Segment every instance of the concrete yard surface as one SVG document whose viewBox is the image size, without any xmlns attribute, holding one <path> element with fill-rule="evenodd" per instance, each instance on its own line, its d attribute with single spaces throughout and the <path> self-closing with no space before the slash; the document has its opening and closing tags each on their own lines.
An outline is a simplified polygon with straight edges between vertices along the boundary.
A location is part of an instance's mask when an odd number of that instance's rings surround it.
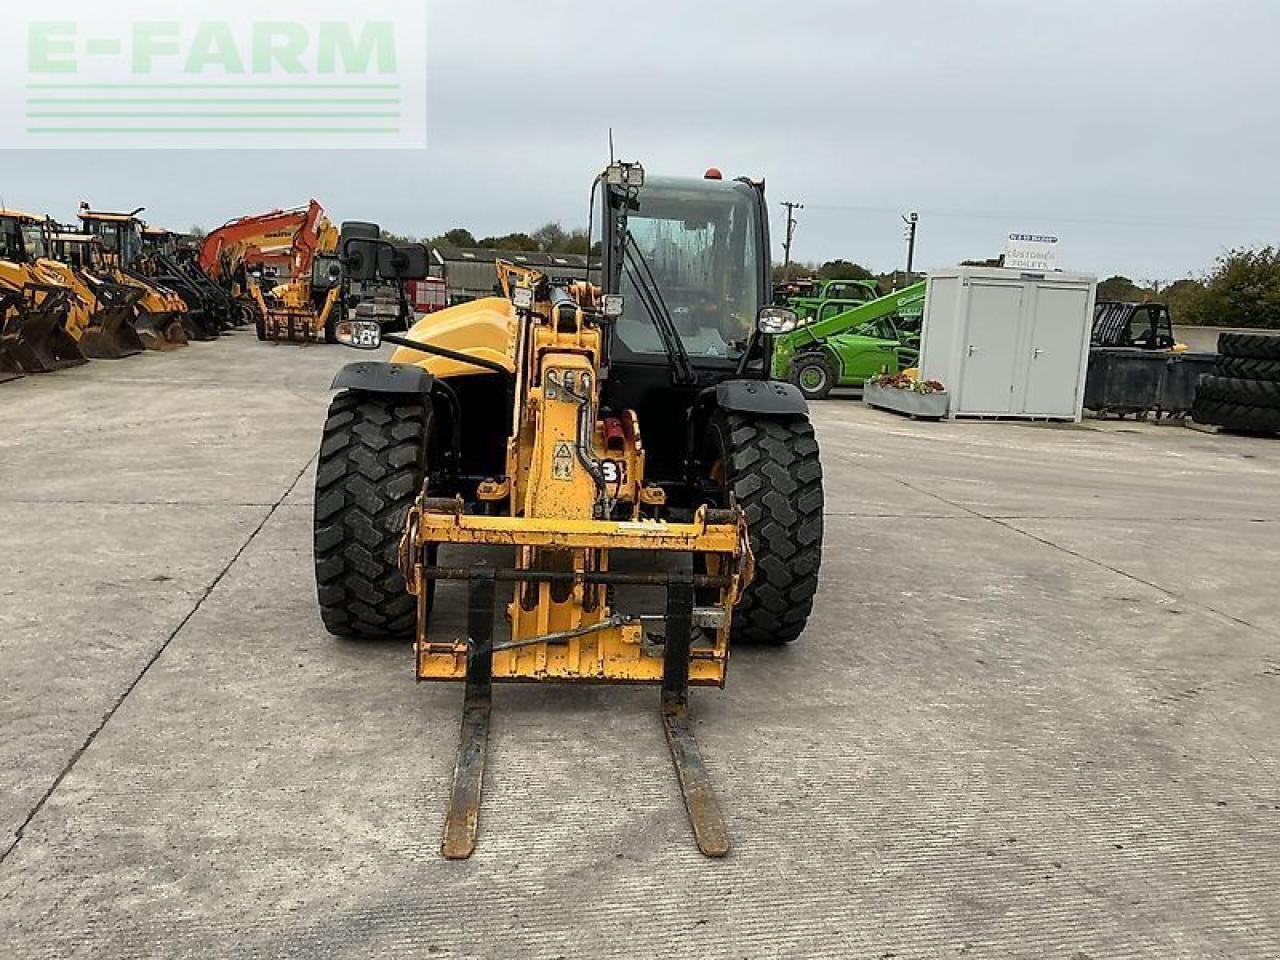
<svg viewBox="0 0 1280 960">
<path fill-rule="evenodd" d="M 333 371 L 356 356 L 339 348 L 266 345 L 241 332 L 221 341 L 0 384 L 0 927 L 0 957 L 27 958 L 726 957 L 1277 958 L 1280 937 L 1280 442 L 1140 424 L 913 423 L 840 399 L 814 405 L 828 492 L 822 587 L 808 631 L 792 648 L 736 650 L 726 689 L 694 691 L 696 730 L 735 844 L 727 860 L 704 860 L 693 846 L 651 688 L 499 687 L 476 855 L 446 863 L 438 852 L 462 700 L 457 685 L 415 685 L 407 646 L 338 643 L 321 628 L 311 569 L 312 468 Z M 459 592 L 441 590 L 442 615 L 459 616 Z"/>
</svg>

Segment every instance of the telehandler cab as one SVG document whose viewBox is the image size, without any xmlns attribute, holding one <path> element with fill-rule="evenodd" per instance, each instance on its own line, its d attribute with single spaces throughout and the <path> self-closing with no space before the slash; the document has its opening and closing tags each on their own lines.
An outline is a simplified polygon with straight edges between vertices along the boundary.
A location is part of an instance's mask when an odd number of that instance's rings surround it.
<svg viewBox="0 0 1280 960">
<path fill-rule="evenodd" d="M 331 633 L 348 638 L 415 638 L 417 679 L 465 682 L 461 737 L 441 850 L 446 858 L 466 858 L 475 849 L 493 682 L 659 683 L 664 729 L 698 847 L 708 856 L 725 855 L 730 842 L 690 725 L 687 691 L 691 685 L 723 686 L 732 642 L 790 643 L 804 630 L 818 581 L 823 525 L 822 469 L 806 403 L 794 386 L 770 380 L 772 338 L 795 325 L 792 311 L 768 306 L 770 258 L 763 184 L 745 180 L 649 178 L 638 164 L 612 164 L 593 184 L 594 232 L 602 233 L 602 257 L 589 282 L 565 282 L 499 261 L 499 295 L 430 314 L 403 336 L 383 335 L 376 321 L 342 320 L 338 340 L 355 347 L 400 346 L 388 362 L 353 363 L 338 373 L 318 462 L 315 516 L 315 563 L 321 617 Z M 352 237 L 343 243 L 343 263 L 351 281 L 389 280 L 402 281 L 427 275 L 426 248 Z M 468 584 L 467 636 L 439 636 L 431 622 L 435 586 L 441 579 Z M 496 567 L 438 553 L 466 544 L 506 548 L 511 559 Z M 509 630 L 495 631 L 494 601 L 500 584 L 510 593 L 502 608 Z M 665 604 L 647 607 L 655 588 L 665 591 Z"/>
</svg>

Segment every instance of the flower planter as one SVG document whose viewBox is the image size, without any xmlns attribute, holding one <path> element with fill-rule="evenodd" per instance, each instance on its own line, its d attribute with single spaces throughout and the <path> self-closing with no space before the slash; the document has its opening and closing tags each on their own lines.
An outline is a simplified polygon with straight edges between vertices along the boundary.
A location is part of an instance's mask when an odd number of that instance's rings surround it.
<svg viewBox="0 0 1280 960">
<path fill-rule="evenodd" d="M 941 419 L 947 416 L 949 408 L 949 395 L 946 391 L 929 394 L 922 394 L 911 390 L 885 387 L 869 382 L 864 386 L 863 399 L 867 405 L 917 418 L 926 419 Z"/>
</svg>

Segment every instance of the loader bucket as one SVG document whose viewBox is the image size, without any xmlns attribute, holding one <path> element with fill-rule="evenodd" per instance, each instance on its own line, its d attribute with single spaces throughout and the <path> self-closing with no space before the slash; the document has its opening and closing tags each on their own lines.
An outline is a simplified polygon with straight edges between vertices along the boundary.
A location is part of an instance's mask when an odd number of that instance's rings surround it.
<svg viewBox="0 0 1280 960">
<path fill-rule="evenodd" d="M 134 326 L 134 311 L 132 306 L 118 304 L 100 308 L 93 316 L 79 343 L 80 348 L 85 355 L 94 359 L 118 359 L 139 354 L 145 350 L 145 345 Z"/>
<path fill-rule="evenodd" d="M 193 309 L 180 315 L 181 323 L 186 332 L 188 340 L 205 341 L 217 340 L 221 333 L 218 323 L 202 309 Z"/>
<path fill-rule="evenodd" d="M 135 321 L 135 329 L 146 349 L 156 351 L 165 351 L 174 350 L 187 345 L 189 340 L 186 330 L 177 311 L 159 311 L 155 312 L 140 308 Z"/>
<path fill-rule="evenodd" d="M 0 345 L 0 383 L 22 378 L 24 374 L 17 364 L 16 360 L 12 359 L 3 345 Z"/>
<path fill-rule="evenodd" d="M 15 292 L 2 292 L 0 296 L 0 383 L 24 377 L 23 371 L 11 349 L 18 339 L 18 317 L 16 307 L 21 300 L 21 295 Z"/>
<path fill-rule="evenodd" d="M 117 359 L 142 353 L 146 347 L 134 326 L 136 305 L 144 293 L 140 289 L 113 284 L 100 283 L 96 291 L 100 307 L 91 318 L 88 328 L 84 331 L 80 341 L 81 350 L 90 358 Z"/>
<path fill-rule="evenodd" d="M 22 301 L 15 306 L 16 336 L 12 348 L 13 355 L 25 373 L 43 373 L 86 363 L 88 359 L 73 336 L 66 329 L 67 309 L 69 294 L 65 289 L 31 285 L 24 289 Z M 44 291 L 44 298 L 37 303 L 35 296 L 37 291 Z"/>
</svg>

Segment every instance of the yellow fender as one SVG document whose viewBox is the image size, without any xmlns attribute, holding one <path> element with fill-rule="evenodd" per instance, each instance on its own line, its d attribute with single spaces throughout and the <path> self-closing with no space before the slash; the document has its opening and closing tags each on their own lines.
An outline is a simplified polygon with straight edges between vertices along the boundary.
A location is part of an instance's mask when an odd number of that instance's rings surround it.
<svg viewBox="0 0 1280 960">
<path fill-rule="evenodd" d="M 515 372 L 516 318 L 510 301 L 502 297 L 487 297 L 429 314 L 413 325 L 407 335 L 412 339 L 501 364 L 510 372 Z M 488 373 L 484 368 L 402 347 L 393 354 L 391 362 L 418 365 L 434 376 L 442 379 Z"/>
</svg>

